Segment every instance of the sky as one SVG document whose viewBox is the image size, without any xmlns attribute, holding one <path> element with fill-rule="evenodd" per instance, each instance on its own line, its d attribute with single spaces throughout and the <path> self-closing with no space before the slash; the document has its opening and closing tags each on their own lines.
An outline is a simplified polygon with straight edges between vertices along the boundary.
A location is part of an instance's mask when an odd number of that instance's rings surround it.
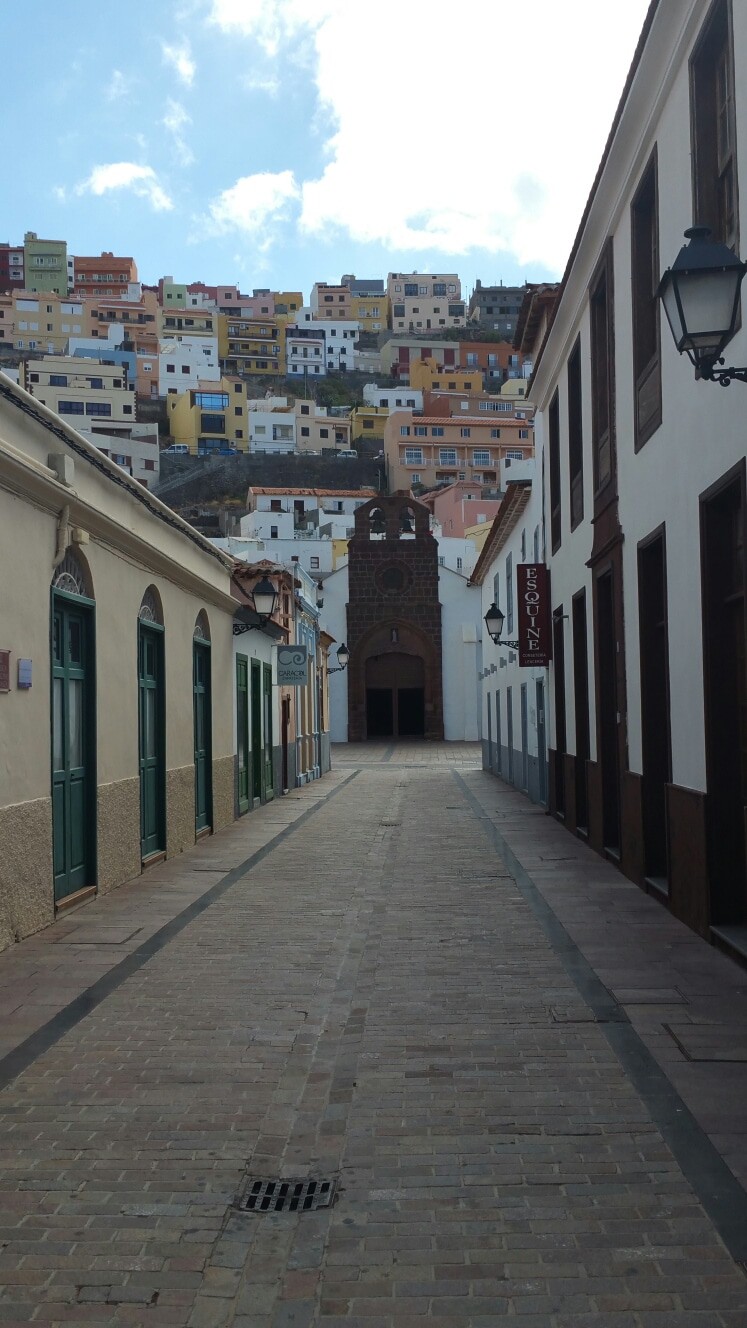
<svg viewBox="0 0 747 1328">
<path fill-rule="evenodd" d="M 125 7 L 94 0 L 24 0 L 24 31 L 33 34 L 33 52 L 4 62 L 2 123 L 12 171 L 6 173 L 0 239 L 18 243 L 26 230 L 68 242 L 68 253 L 133 255 L 144 283 L 160 278 L 302 291 L 306 299 L 315 280 L 337 282 L 343 273 L 384 278 L 389 271 L 458 272 L 468 296 L 478 276 L 486 284 L 557 279 L 562 274 L 636 45 L 649 0 L 449 0 L 131 0 Z"/>
</svg>

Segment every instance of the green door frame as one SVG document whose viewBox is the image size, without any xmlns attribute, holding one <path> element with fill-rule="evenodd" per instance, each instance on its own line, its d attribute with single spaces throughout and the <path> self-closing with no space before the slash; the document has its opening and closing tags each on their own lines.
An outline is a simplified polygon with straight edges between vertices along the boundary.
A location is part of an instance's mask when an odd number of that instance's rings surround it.
<svg viewBox="0 0 747 1328">
<path fill-rule="evenodd" d="M 263 731 L 263 768 L 265 791 L 266 799 L 274 798 L 273 747 L 272 685 L 272 669 L 270 664 L 263 664 L 263 716 L 264 720 Z"/>
<path fill-rule="evenodd" d="M 241 654 L 236 654 L 236 706 L 237 728 L 237 802 L 240 815 L 247 812 L 251 804 L 250 791 L 250 776 L 251 753 L 249 731 L 249 679 L 248 656 Z"/>
<path fill-rule="evenodd" d="M 142 861 L 165 850 L 165 700 L 164 633 L 162 625 L 139 620 L 138 626 L 139 753 L 141 849 Z"/>
<path fill-rule="evenodd" d="M 264 800 L 265 795 L 264 778 L 264 765 L 262 753 L 262 669 L 260 661 L 252 658 L 251 663 L 251 754 L 252 776 L 251 784 L 253 801 Z"/>
<path fill-rule="evenodd" d="M 197 833 L 212 827 L 212 744 L 211 721 L 211 664 L 210 643 L 205 640 L 195 640 L 193 644 L 193 701 L 195 780 L 195 829 Z"/>
<path fill-rule="evenodd" d="M 52 591 L 50 622 L 51 688 L 50 705 L 51 727 L 51 765 L 54 902 L 56 906 L 78 892 L 96 886 L 96 845 L 95 628 L 94 601 L 56 589 Z"/>
</svg>

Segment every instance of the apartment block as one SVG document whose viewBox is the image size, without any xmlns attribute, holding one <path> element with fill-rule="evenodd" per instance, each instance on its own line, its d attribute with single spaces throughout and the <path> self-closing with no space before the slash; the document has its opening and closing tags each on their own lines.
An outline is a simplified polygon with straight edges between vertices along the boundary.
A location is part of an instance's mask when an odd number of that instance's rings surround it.
<svg viewBox="0 0 747 1328">
<path fill-rule="evenodd" d="M 0 293 L 5 293 L 18 289 L 24 289 L 24 252 L 23 245 L 14 246 L 8 243 L 0 243 Z"/>
<path fill-rule="evenodd" d="M 284 333 L 273 317 L 251 318 L 217 314 L 219 356 L 225 372 L 229 374 L 259 374 L 278 378 L 285 373 Z"/>
<path fill-rule="evenodd" d="M 36 351 L 47 354 L 64 353 L 68 347 L 68 337 L 83 334 L 86 329 L 86 311 L 82 302 L 58 296 L 54 293 L 33 294 L 25 290 L 15 291 L 0 296 L 0 340 L 5 341 L 19 351 Z"/>
<path fill-rule="evenodd" d="M 109 338 L 112 327 L 121 326 L 124 330 L 126 342 L 131 342 L 137 353 L 143 353 L 157 361 L 158 351 L 158 326 L 160 313 L 155 291 L 138 283 L 133 283 L 118 297 L 99 296 L 95 299 L 90 298 L 85 302 L 84 309 L 87 315 L 90 336 L 94 338 Z"/>
<path fill-rule="evenodd" d="M 296 417 L 296 450 L 300 452 L 322 452 L 328 450 L 349 450 L 351 446 L 351 421 L 348 407 L 320 407 L 312 400 L 296 400 L 294 409 Z"/>
<path fill-rule="evenodd" d="M 349 287 L 343 284 L 337 285 L 331 285 L 325 282 L 319 282 L 314 284 L 311 292 L 309 304 L 315 318 L 323 321 L 328 319 L 349 321 L 353 318 L 352 307 L 353 296 Z"/>
<path fill-rule="evenodd" d="M 515 287 L 506 287 L 501 284 L 484 286 L 478 278 L 474 290 L 470 297 L 468 309 L 468 320 L 470 324 L 478 326 L 486 331 L 497 332 L 509 343 L 513 341 L 524 296 L 526 292 L 526 285 Z"/>
<path fill-rule="evenodd" d="M 431 355 L 428 359 L 417 359 L 411 363 L 409 377 L 410 386 L 421 391 L 458 392 L 476 394 L 481 392 L 483 384 L 482 374 L 479 369 L 463 369 L 453 365 L 447 366 L 441 364 Z"/>
<path fill-rule="evenodd" d="M 533 454 L 533 429 L 528 421 L 511 418 L 500 422 L 475 416 L 453 417 L 428 416 L 411 411 L 395 411 L 386 422 L 384 447 L 390 492 L 410 489 L 414 484 L 429 488 L 464 480 L 489 487 L 497 485 L 499 465 L 504 458 L 520 460 Z"/>
<path fill-rule="evenodd" d="M 197 388 L 201 381 L 218 382 L 221 376 L 218 354 L 218 337 L 180 336 L 176 338 L 164 338 L 159 342 L 158 365 L 158 396 L 164 397 L 170 394 L 177 394 L 191 388 Z"/>
<path fill-rule="evenodd" d="M 66 240 L 54 240 L 40 239 L 34 231 L 28 231 L 24 237 L 24 272 L 26 287 L 31 292 L 51 292 L 61 296 L 67 295 L 69 290 L 67 244 Z"/>
<path fill-rule="evenodd" d="M 382 373 L 404 384 L 409 383 L 411 363 L 421 359 L 431 359 L 441 366 L 456 368 L 458 363 L 459 351 L 458 343 L 451 341 L 429 340 L 424 337 L 412 337 L 397 335 L 390 338 L 381 348 L 379 354 Z"/>
<path fill-rule="evenodd" d="M 364 441 L 378 441 L 383 444 L 385 425 L 389 415 L 389 407 L 365 404 L 354 407 L 351 413 L 351 435 L 353 442 Z"/>
<path fill-rule="evenodd" d="M 122 289 L 138 281 L 137 268 L 133 257 L 116 257 L 113 253 L 104 251 L 100 256 L 73 256 L 73 293 L 80 297 L 116 296 L 121 295 Z"/>
<path fill-rule="evenodd" d="M 433 331 L 465 326 L 466 306 L 461 297 L 461 284 L 457 274 L 447 274 L 389 273 L 387 283 L 387 294 L 390 302 L 391 314 L 390 326 L 394 332 Z"/>
<path fill-rule="evenodd" d="M 248 409 L 245 383 L 225 374 L 218 382 L 201 381 L 197 387 L 176 395 L 167 394 L 166 403 L 170 434 L 177 445 L 188 447 L 191 454 L 203 455 L 248 450 Z"/>
<path fill-rule="evenodd" d="M 133 385 L 128 382 L 126 367 L 95 360 L 63 355 L 49 355 L 42 359 L 23 360 L 19 367 L 19 382 L 31 395 L 75 426 L 84 423 L 94 432 L 119 426 L 124 428 L 136 422 L 136 399 Z"/>
<path fill-rule="evenodd" d="M 302 327 L 292 324 L 287 326 L 285 334 L 286 372 L 289 377 L 325 376 L 327 371 L 326 366 L 326 328 L 319 324 L 307 327 Z"/>
<path fill-rule="evenodd" d="M 352 274 L 341 277 L 341 284 L 347 286 L 351 293 L 351 316 L 359 325 L 362 332 L 377 333 L 388 327 L 389 317 L 389 302 L 383 279 L 358 279 Z"/>
</svg>

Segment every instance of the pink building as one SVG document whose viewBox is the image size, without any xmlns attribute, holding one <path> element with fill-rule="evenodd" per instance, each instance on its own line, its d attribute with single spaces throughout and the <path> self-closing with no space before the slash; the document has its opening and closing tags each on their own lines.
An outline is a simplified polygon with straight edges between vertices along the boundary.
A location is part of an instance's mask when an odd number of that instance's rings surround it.
<svg viewBox="0 0 747 1328">
<path fill-rule="evenodd" d="M 440 525 L 444 536 L 464 538 L 466 528 L 484 522 L 491 525 L 501 505 L 500 499 L 487 499 L 482 497 L 483 486 L 469 481 L 460 481 L 436 491 L 421 495 L 420 501 L 429 507 L 435 519 Z"/>
</svg>

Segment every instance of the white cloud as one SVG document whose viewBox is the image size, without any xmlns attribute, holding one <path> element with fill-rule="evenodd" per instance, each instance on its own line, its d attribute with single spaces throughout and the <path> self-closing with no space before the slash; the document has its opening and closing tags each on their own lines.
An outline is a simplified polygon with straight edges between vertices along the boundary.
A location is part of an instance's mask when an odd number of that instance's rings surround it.
<svg viewBox="0 0 747 1328">
<path fill-rule="evenodd" d="M 179 78 L 187 87 L 191 87 L 196 71 L 196 64 L 192 58 L 189 43 L 185 41 L 179 44 L 162 43 L 162 55 L 165 62 L 173 67 Z"/>
<path fill-rule="evenodd" d="M 111 191 L 128 189 L 138 196 L 146 199 L 155 211 L 165 211 L 173 209 L 174 204 L 158 181 L 155 173 L 151 167 L 128 162 L 118 162 L 94 167 L 89 177 L 76 186 L 75 192 L 79 195 L 89 193 L 99 197 Z"/>
<path fill-rule="evenodd" d="M 459 11 L 458 38 L 419 3 L 379 0 L 374 12 L 347 0 L 320 0 L 312 7 L 304 0 L 213 0 L 209 18 L 227 34 L 249 37 L 279 67 L 301 40 L 313 48 L 311 75 L 316 85 L 319 119 L 335 127 L 326 144 L 328 163 L 319 177 L 302 182 L 301 231 L 327 240 L 335 231 L 361 242 L 382 243 L 390 249 L 464 254 L 475 248 L 509 252 L 522 267 L 535 263 L 562 272 L 594 176 L 647 6 L 647 0 L 630 0 L 613 8 L 596 0 L 526 0 L 517 30 L 515 0 L 478 0 Z"/>
<path fill-rule="evenodd" d="M 189 166 L 194 160 L 194 156 L 182 133 L 183 128 L 192 123 L 191 118 L 181 104 L 170 97 L 167 102 L 166 112 L 161 123 L 173 137 L 174 147 L 179 161 L 182 166 Z"/>
<path fill-rule="evenodd" d="M 111 75 L 106 94 L 108 101 L 115 101 L 129 94 L 131 86 L 131 79 L 119 69 L 114 69 Z"/>
<path fill-rule="evenodd" d="M 277 173 L 262 172 L 240 178 L 235 184 L 221 193 L 209 206 L 209 220 L 206 227 L 209 234 L 222 234 L 232 230 L 238 231 L 252 238 L 260 251 L 265 252 L 274 241 L 276 224 L 289 218 L 292 203 L 300 198 L 300 189 L 291 170 Z"/>
</svg>

